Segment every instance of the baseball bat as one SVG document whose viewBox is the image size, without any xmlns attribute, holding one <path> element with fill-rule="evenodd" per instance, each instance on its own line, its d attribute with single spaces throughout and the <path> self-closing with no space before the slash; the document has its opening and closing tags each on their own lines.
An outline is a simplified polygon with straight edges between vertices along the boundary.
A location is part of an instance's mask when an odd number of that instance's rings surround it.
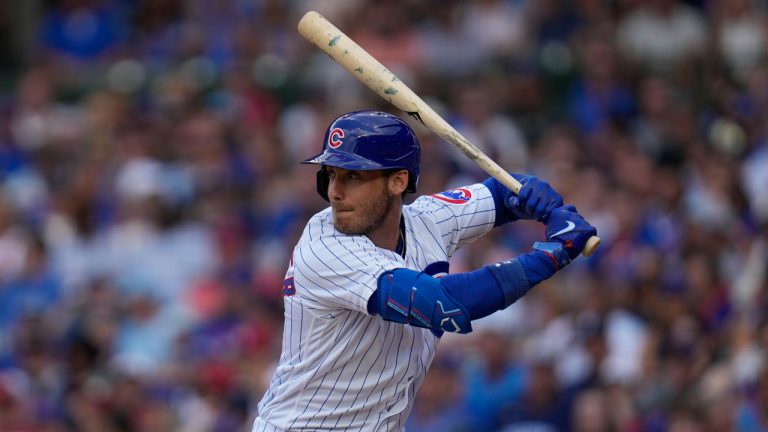
<svg viewBox="0 0 768 432">
<path fill-rule="evenodd" d="M 310 10 L 301 19 L 298 24 L 299 33 L 323 51 L 369 88 L 396 107 L 414 118 L 443 139 L 456 147 L 485 171 L 515 193 L 519 194 L 522 184 L 480 150 L 446 121 L 397 77 L 377 60 L 344 33 L 318 13 Z M 596 235 L 588 240 L 583 251 L 584 256 L 591 256 L 599 246 L 601 240 Z"/>
</svg>

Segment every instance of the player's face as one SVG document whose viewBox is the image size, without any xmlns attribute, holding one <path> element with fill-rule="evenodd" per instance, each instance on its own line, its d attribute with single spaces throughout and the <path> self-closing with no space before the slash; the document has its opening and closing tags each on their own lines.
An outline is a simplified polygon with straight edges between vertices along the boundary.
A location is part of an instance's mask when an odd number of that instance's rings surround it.
<svg viewBox="0 0 768 432">
<path fill-rule="evenodd" d="M 335 228 L 342 233 L 357 235 L 367 235 L 379 228 L 392 210 L 394 198 L 388 186 L 388 174 L 384 171 L 355 171 L 332 167 L 327 167 L 330 182 L 328 189 L 328 195 L 331 203 Z"/>
</svg>

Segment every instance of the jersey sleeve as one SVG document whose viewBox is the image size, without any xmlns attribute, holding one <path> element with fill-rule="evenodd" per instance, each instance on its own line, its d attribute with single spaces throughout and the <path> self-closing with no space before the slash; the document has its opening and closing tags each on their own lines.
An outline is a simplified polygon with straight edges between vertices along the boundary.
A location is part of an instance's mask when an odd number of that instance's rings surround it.
<svg viewBox="0 0 768 432">
<path fill-rule="evenodd" d="M 496 208 L 493 196 L 485 185 L 479 183 L 468 186 L 452 189 L 431 195 L 419 197 L 410 207 L 421 217 L 426 217 L 432 220 L 441 239 L 447 251 L 449 257 L 458 249 L 484 235 L 493 228 L 496 216 Z"/>
<path fill-rule="evenodd" d="M 352 236 L 340 234 L 334 230 L 330 224 L 309 223 L 293 254 L 293 281 L 296 295 L 300 296 L 308 305 L 321 310 L 348 309 L 367 313 L 368 300 L 376 289 L 379 275 L 388 270 L 404 266 L 398 262 L 395 253 L 378 248 L 363 236 Z"/>
</svg>

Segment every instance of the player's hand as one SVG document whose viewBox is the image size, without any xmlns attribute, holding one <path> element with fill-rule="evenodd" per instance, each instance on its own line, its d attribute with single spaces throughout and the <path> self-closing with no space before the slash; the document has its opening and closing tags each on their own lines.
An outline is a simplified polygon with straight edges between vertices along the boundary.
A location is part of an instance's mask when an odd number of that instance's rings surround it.
<svg viewBox="0 0 768 432">
<path fill-rule="evenodd" d="M 563 205 L 563 197 L 558 193 L 545 181 L 541 180 L 534 176 L 523 175 L 514 173 L 511 175 L 523 185 L 518 196 L 510 191 L 505 200 L 505 204 L 510 211 L 513 221 L 519 219 L 534 220 L 546 223 L 550 217 L 550 213 L 555 209 Z"/>
<path fill-rule="evenodd" d="M 546 237 L 548 241 L 561 243 L 571 260 L 575 259 L 583 250 L 589 238 L 597 234 L 595 227 L 591 225 L 579 214 L 573 205 L 567 205 L 554 209 L 551 213 L 546 226 Z"/>
</svg>

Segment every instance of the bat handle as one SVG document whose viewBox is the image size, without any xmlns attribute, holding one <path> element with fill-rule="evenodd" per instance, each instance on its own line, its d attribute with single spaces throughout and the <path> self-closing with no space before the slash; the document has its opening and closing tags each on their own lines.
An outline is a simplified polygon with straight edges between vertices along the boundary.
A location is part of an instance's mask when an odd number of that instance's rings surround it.
<svg viewBox="0 0 768 432">
<path fill-rule="evenodd" d="M 509 188 L 514 193 L 519 195 L 520 189 L 522 188 L 522 184 L 510 174 L 499 167 L 494 176 L 503 184 Z M 601 239 L 596 236 L 591 236 L 586 243 L 582 253 L 585 257 L 589 257 L 595 253 L 601 244 Z"/>
</svg>

